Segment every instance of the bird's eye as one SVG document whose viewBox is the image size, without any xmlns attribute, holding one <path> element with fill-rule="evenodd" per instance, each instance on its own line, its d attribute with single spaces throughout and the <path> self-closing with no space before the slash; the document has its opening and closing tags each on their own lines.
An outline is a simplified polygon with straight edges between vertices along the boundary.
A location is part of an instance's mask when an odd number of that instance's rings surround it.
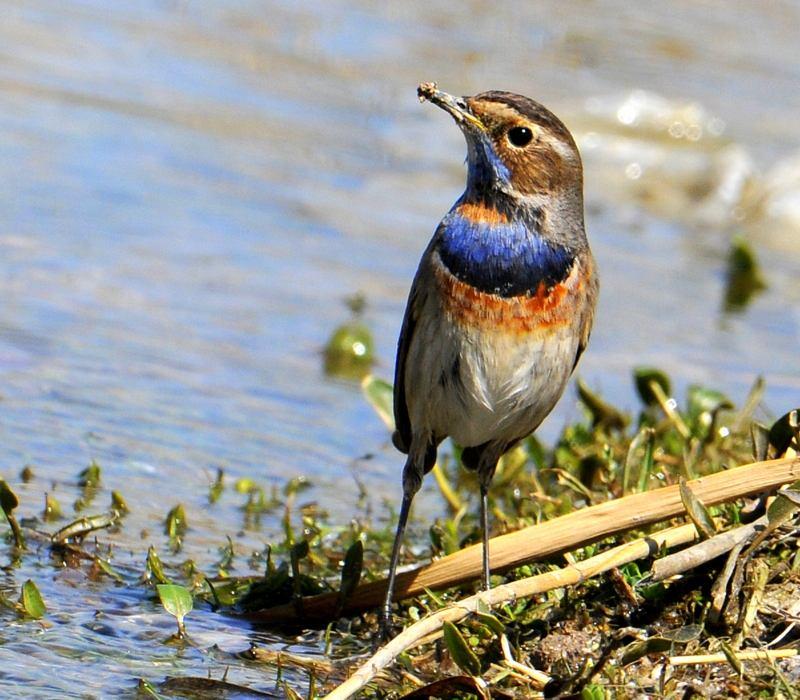
<svg viewBox="0 0 800 700">
<path fill-rule="evenodd" d="M 533 132 L 529 127 L 517 126 L 510 129 L 507 134 L 508 141 L 513 147 L 521 148 L 529 144 L 533 137 Z"/>
</svg>

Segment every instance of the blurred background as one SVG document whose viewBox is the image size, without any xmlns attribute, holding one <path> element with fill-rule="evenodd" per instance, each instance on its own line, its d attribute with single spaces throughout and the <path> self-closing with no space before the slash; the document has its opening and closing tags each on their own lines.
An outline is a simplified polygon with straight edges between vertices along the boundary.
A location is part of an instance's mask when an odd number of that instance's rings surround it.
<svg viewBox="0 0 800 700">
<path fill-rule="evenodd" d="M 139 546 L 141 529 L 160 533 L 165 512 L 179 501 L 186 505 L 195 557 L 214 558 L 221 539 L 241 528 L 240 504 L 231 499 L 209 510 L 206 493 L 217 469 L 276 485 L 303 473 L 315 487 L 309 494 L 339 522 L 348 521 L 357 497 L 356 475 L 378 507 L 399 497 L 401 458 L 355 382 L 326 376 L 322 352 L 333 330 L 352 316 L 343 299 L 361 291 L 367 304 L 361 318 L 375 336 L 375 373 L 389 379 L 407 292 L 420 255 L 437 223 L 464 188 L 464 139 L 444 113 L 415 99 L 416 83 L 427 79 L 458 95 L 503 88 L 536 98 L 555 111 L 575 134 L 585 160 L 587 227 L 601 273 L 601 297 L 592 342 L 578 369 L 585 382 L 612 402 L 637 409 L 630 371 L 636 365 L 656 365 L 672 376 L 679 401 L 688 383 L 709 384 L 740 404 L 758 375 L 766 378 L 765 409 L 779 415 L 799 404 L 797 350 L 800 333 L 800 59 L 800 8 L 796 2 L 445 2 L 374 3 L 344 0 L 322 2 L 27 0 L 0 3 L 0 461 L 11 482 L 26 462 L 59 493 L 92 458 L 103 466 L 104 481 L 136 505 L 127 536 Z M 546 443 L 579 414 L 572 387 L 539 433 Z M 759 269 L 743 293 L 731 287 L 731 254 L 745 267 L 754 255 Z M 242 534 L 242 548 L 262 546 L 278 528 L 277 518 L 262 531 Z M 23 509 L 38 510 L 42 483 L 18 487 Z M 442 506 L 428 483 L 417 512 L 438 515 Z"/>
</svg>

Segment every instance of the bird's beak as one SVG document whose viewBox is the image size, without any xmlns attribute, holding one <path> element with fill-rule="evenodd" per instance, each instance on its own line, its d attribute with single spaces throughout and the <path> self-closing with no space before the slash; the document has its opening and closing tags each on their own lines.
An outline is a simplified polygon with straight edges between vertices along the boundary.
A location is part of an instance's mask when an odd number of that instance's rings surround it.
<svg viewBox="0 0 800 700">
<path fill-rule="evenodd" d="M 481 132 L 485 132 L 486 128 L 480 120 L 473 114 L 468 105 L 465 98 L 459 98 L 437 89 L 436 84 L 431 82 L 419 84 L 417 91 L 420 102 L 429 101 L 448 112 L 462 128 L 469 128 L 476 129 Z"/>
</svg>

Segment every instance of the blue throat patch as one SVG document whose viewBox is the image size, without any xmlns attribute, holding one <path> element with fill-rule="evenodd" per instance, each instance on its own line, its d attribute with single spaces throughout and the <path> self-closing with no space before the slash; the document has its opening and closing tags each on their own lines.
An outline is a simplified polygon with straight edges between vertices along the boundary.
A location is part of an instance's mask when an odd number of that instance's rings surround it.
<svg viewBox="0 0 800 700">
<path fill-rule="evenodd" d="M 483 292 L 506 297 L 536 294 L 542 284 L 548 290 L 566 278 L 574 264 L 574 255 L 570 250 L 547 242 L 535 227 L 535 222 L 516 219 L 501 223 L 473 221 L 459 213 L 454 206 L 441 222 L 438 232 L 438 249 L 442 262 L 456 278 Z"/>
<path fill-rule="evenodd" d="M 468 172 L 467 191 L 478 192 L 484 192 L 489 190 L 494 186 L 500 184 L 509 186 L 510 173 L 508 168 L 496 153 L 492 144 L 485 136 L 481 135 L 470 146 L 468 156 Z"/>
</svg>

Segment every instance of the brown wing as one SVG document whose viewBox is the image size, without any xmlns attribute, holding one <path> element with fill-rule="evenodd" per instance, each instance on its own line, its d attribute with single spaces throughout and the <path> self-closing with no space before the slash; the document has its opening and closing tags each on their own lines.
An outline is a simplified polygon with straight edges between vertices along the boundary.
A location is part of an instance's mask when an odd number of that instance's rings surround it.
<svg viewBox="0 0 800 700">
<path fill-rule="evenodd" d="M 409 297 L 399 338 L 395 368 L 393 401 L 394 405 L 395 430 L 392 437 L 393 443 L 398 450 L 407 454 L 411 443 L 411 426 L 405 392 L 405 371 L 409 348 L 412 340 L 417 321 L 416 300 L 418 298 L 416 280 Z"/>
<path fill-rule="evenodd" d="M 594 312 L 598 294 L 599 287 L 595 269 L 595 264 L 593 259 L 590 254 L 585 259 L 584 263 L 587 269 L 588 283 L 587 298 L 580 326 L 580 337 L 575 359 L 572 367 L 573 372 L 577 364 L 588 343 L 593 324 Z"/>
<path fill-rule="evenodd" d="M 588 322 L 584 321 L 584 331 L 578 346 L 574 362 L 571 370 L 574 371 L 581 357 L 587 346 L 590 335 L 592 323 L 591 322 L 591 318 L 589 318 Z"/>
<path fill-rule="evenodd" d="M 423 306 L 432 288 L 433 282 L 429 263 L 431 255 L 437 244 L 441 228 L 441 223 L 423 254 L 412 284 L 399 337 L 395 368 L 394 387 L 394 404 L 395 430 L 392 437 L 393 443 L 398 450 L 407 455 L 410 448 L 412 436 L 412 430 L 405 391 L 406 364 L 419 317 L 420 310 Z"/>
</svg>

